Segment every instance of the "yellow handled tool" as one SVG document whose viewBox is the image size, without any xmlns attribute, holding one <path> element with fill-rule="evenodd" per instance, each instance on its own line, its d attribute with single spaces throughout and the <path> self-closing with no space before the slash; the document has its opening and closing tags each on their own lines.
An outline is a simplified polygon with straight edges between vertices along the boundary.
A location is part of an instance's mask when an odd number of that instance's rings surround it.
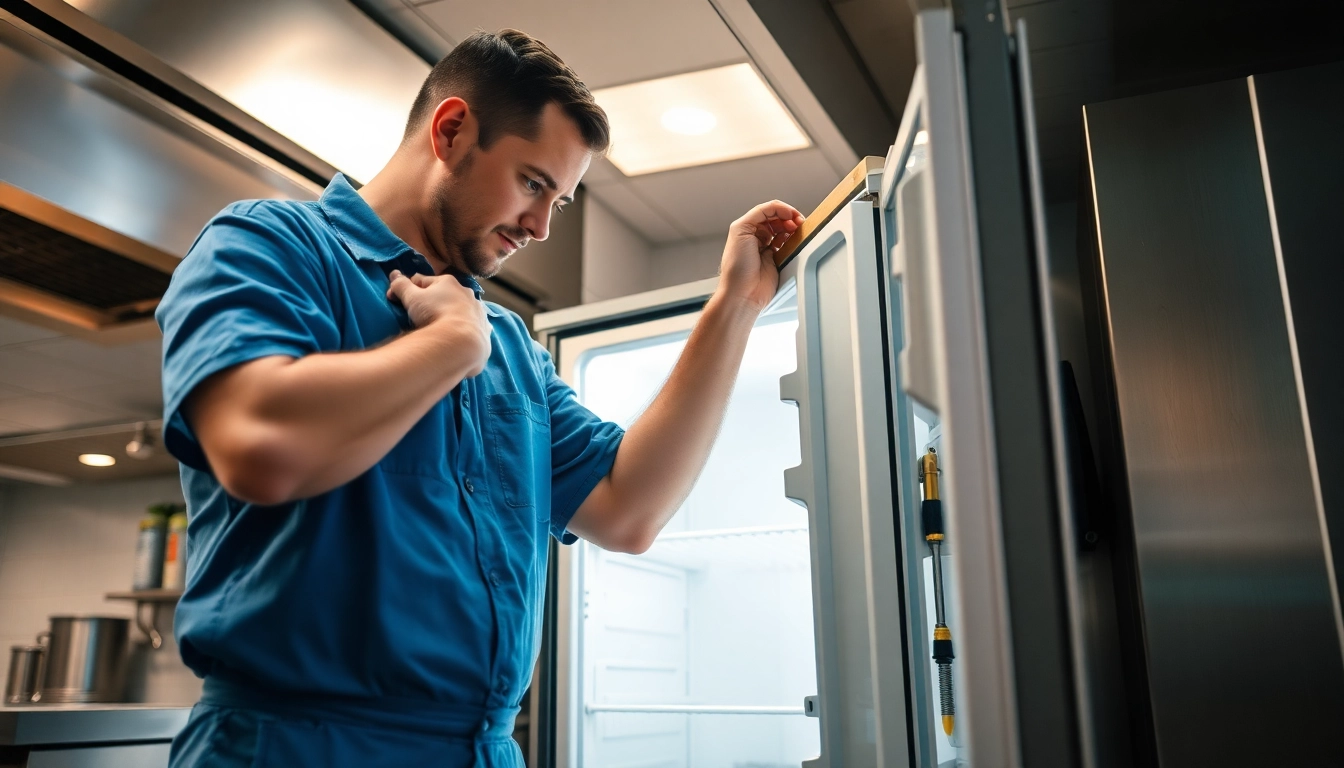
<svg viewBox="0 0 1344 768">
<path fill-rule="evenodd" d="M 954 657 L 951 631 L 946 624 L 941 558 L 941 546 L 945 538 L 943 527 L 943 517 L 938 485 L 938 460 L 935 450 L 930 448 L 922 458 L 919 469 L 919 475 L 924 490 L 921 514 L 925 537 L 932 554 L 932 562 L 936 624 L 934 630 L 932 659 L 937 663 L 939 674 L 939 689 L 943 729 L 946 735 L 951 736 L 954 730 L 955 712 L 951 666 Z"/>
</svg>

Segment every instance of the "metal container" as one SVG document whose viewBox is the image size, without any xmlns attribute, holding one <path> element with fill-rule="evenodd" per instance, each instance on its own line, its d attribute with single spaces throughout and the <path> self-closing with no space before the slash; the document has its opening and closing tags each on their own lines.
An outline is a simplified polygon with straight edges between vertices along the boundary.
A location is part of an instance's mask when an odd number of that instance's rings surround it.
<svg viewBox="0 0 1344 768">
<path fill-rule="evenodd" d="M 83 703 L 120 701 L 123 695 L 129 634 L 129 618 L 98 616 L 52 616 L 50 620 L 51 636 L 40 690 L 42 703 Z"/>
<path fill-rule="evenodd" d="M 27 704 L 38 700 L 39 694 L 43 654 L 46 649 L 46 645 L 16 645 L 11 647 L 11 657 L 5 695 L 5 703 L 9 705 Z"/>
</svg>

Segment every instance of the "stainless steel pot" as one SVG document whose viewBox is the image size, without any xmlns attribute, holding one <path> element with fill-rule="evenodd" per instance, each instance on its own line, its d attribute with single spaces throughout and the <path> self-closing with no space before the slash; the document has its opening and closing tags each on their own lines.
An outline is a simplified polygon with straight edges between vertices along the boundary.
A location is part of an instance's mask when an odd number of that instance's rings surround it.
<svg viewBox="0 0 1344 768">
<path fill-rule="evenodd" d="M 42 672 L 42 660 L 46 645 L 16 645 L 11 647 L 11 657 L 5 695 L 5 703 L 11 705 L 32 703 L 39 699 L 40 676 Z"/>
<path fill-rule="evenodd" d="M 123 695 L 129 635 L 129 618 L 98 616 L 51 616 L 50 621 L 50 643 L 47 650 L 40 694 L 42 703 L 83 703 L 120 701 Z"/>
</svg>

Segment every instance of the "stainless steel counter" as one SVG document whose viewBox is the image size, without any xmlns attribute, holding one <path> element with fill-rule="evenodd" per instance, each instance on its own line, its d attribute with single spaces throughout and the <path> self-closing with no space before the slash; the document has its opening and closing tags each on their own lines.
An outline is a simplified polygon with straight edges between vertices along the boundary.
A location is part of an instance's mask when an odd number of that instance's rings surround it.
<svg viewBox="0 0 1344 768">
<path fill-rule="evenodd" d="M 185 726 L 191 707 L 132 704 L 92 704 L 88 705 L 35 705 L 19 707 L 0 706 L 0 746 L 70 745 L 85 743 L 169 741 Z"/>
</svg>

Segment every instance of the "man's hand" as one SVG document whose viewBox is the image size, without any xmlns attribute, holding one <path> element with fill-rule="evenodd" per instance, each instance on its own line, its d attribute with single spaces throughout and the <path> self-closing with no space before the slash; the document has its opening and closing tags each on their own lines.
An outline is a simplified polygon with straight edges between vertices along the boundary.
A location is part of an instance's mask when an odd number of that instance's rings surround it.
<svg viewBox="0 0 1344 768">
<path fill-rule="evenodd" d="M 413 326 L 418 329 L 432 327 L 440 328 L 455 336 L 456 348 L 465 353 L 470 364 L 466 377 L 471 378 L 483 371 L 491 350 L 491 329 L 483 302 L 477 300 L 472 289 L 462 285 L 451 275 L 432 276 L 417 274 L 407 277 L 398 271 L 393 271 L 387 295 L 389 299 L 397 299 L 406 310 Z"/>
<path fill-rule="evenodd" d="M 719 293 L 726 297 L 740 299 L 757 312 L 763 309 L 773 297 L 778 287 L 778 271 L 772 258 L 784 243 L 803 223 L 804 216 L 791 206 L 777 200 L 756 206 L 731 225 L 721 264 Z"/>
</svg>

